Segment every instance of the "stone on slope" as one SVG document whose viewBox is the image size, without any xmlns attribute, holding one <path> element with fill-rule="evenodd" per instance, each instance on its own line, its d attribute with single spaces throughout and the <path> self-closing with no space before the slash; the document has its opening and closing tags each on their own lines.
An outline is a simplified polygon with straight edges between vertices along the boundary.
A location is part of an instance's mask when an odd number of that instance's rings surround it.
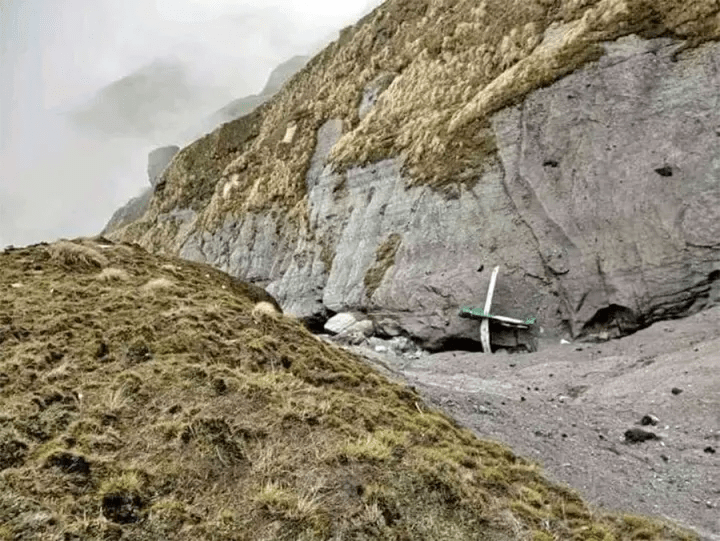
<svg viewBox="0 0 720 541">
<path fill-rule="evenodd" d="M 637 443 L 643 443 L 647 441 L 659 439 L 657 434 L 638 428 L 634 428 L 626 431 L 624 434 L 625 441 L 632 444 Z"/>
<path fill-rule="evenodd" d="M 332 334 L 339 334 L 349 330 L 354 325 L 358 323 L 358 319 L 351 313 L 340 313 L 331 318 L 325 323 L 324 328 L 326 331 Z"/>
</svg>

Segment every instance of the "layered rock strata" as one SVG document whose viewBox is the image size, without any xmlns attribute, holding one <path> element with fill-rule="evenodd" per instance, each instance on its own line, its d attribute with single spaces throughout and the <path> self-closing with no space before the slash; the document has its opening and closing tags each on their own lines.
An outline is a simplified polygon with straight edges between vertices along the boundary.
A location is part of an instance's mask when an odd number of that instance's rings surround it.
<svg viewBox="0 0 720 541">
<path fill-rule="evenodd" d="M 216 212 L 233 195 L 247 189 L 246 201 L 252 201 L 253 188 L 229 170 L 204 182 L 212 184 L 186 205 L 176 188 L 193 188 L 192 170 L 174 171 L 178 184 L 170 197 L 159 196 L 148 215 L 119 234 L 153 249 L 208 263 L 264 286 L 291 313 L 312 321 L 341 311 L 358 310 L 398 328 L 430 350 L 479 340 L 477 323 L 457 317 L 461 305 L 482 305 L 493 266 L 502 267 L 492 313 L 518 317 L 537 316 L 539 332 L 601 338 L 626 334 L 660 319 L 684 316 L 716 303 L 720 296 L 720 165 L 717 151 L 720 134 L 720 114 L 716 108 L 720 46 L 712 41 L 693 48 L 676 38 L 642 38 L 633 34 L 603 43 L 600 58 L 487 117 L 488 127 L 496 148 L 480 165 L 470 166 L 443 187 L 414 182 L 403 155 L 339 169 L 332 158 L 348 127 L 341 118 L 330 118 L 316 131 L 314 150 L 304 177 L 304 197 L 290 211 L 280 195 L 259 205 L 246 204 L 240 212 Z M 494 329 L 496 346 L 513 347 L 530 339 L 512 330 Z M 236 142 L 250 141 L 262 134 L 261 119 L 246 118 Z M 369 88 L 361 114 L 372 119 L 372 108 L 383 102 L 382 86 Z M 198 145 L 230 145 L 217 134 Z"/>
</svg>

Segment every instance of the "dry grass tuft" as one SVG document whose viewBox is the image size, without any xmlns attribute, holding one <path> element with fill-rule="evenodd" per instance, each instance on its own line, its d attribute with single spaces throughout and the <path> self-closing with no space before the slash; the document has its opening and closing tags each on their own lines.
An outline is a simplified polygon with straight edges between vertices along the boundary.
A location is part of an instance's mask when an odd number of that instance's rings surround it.
<svg viewBox="0 0 720 541">
<path fill-rule="evenodd" d="M 395 257 L 398 249 L 402 241 L 402 236 L 394 232 L 377 248 L 375 262 L 367 271 L 364 277 L 364 284 L 366 289 L 366 293 L 369 299 L 373 295 L 382 282 L 386 273 L 395 263 Z"/>
<path fill-rule="evenodd" d="M 123 269 L 115 268 L 104 268 L 102 272 L 97 275 L 96 279 L 101 282 L 126 282 L 130 280 L 130 274 Z"/>
<path fill-rule="evenodd" d="M 140 288 L 143 293 L 150 293 L 167 290 L 170 290 L 175 287 L 175 283 L 171 280 L 167 278 L 164 277 L 160 278 L 155 278 L 151 280 L 146 283 Z"/>
<path fill-rule="evenodd" d="M 63 240 L 51 245 L 47 247 L 47 252 L 50 256 L 51 260 L 67 268 L 78 271 L 91 271 L 108 266 L 108 259 L 97 249 L 91 247 L 84 244 Z"/>
<path fill-rule="evenodd" d="M 254 320 L 258 321 L 265 317 L 275 317 L 281 314 L 277 307 L 270 303 L 266 301 L 262 301 L 255 305 L 252 311 L 252 316 Z"/>
</svg>

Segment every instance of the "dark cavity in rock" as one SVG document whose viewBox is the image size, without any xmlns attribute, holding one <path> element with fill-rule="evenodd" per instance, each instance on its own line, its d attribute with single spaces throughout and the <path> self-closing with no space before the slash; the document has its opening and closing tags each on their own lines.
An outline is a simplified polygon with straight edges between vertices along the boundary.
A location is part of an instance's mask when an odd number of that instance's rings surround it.
<svg viewBox="0 0 720 541">
<path fill-rule="evenodd" d="M 617 338 L 631 334 L 643 328 L 643 324 L 632 310 L 626 307 L 619 305 L 613 304 L 597 311 L 595 315 L 584 326 L 579 338 L 590 341 L 605 340 L 612 338 Z"/>
</svg>

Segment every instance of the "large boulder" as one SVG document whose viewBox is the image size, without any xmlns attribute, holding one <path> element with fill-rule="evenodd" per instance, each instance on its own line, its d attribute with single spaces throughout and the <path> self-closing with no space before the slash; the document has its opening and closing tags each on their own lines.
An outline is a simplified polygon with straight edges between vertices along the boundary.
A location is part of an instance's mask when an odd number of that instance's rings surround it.
<svg viewBox="0 0 720 541">
<path fill-rule="evenodd" d="M 334 316 L 325 323 L 324 328 L 326 331 L 332 334 L 339 334 L 347 330 L 358 323 L 358 319 L 351 313 L 342 313 Z"/>
</svg>

